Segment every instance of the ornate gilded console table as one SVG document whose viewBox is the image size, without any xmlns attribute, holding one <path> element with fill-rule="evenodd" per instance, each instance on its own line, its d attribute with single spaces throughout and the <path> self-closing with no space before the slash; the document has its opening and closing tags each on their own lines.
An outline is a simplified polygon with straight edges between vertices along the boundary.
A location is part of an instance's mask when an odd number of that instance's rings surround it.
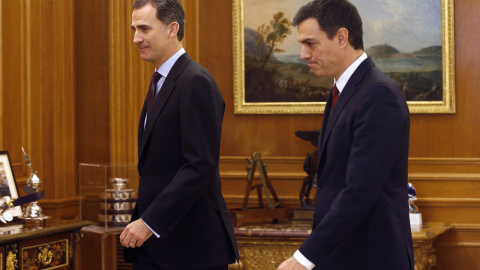
<svg viewBox="0 0 480 270">
<path fill-rule="evenodd" d="M 239 249 L 241 260 L 239 264 L 229 266 L 229 270 L 252 270 L 256 269 L 269 270 L 275 270 L 281 262 L 291 257 L 304 240 L 311 232 L 311 227 L 287 224 L 273 224 L 271 225 L 252 225 L 235 228 L 235 232 Z M 412 235 L 414 244 L 415 270 L 428 270 L 436 265 L 436 259 L 435 250 L 432 246 L 436 238 L 451 228 L 449 224 L 438 222 L 428 222 L 418 229 L 412 231 Z"/>
<path fill-rule="evenodd" d="M 412 234 L 414 249 L 415 266 L 415 270 L 429 270 L 436 265 L 436 257 L 435 253 L 436 249 L 433 246 L 434 241 L 441 235 L 452 228 L 448 223 L 440 222 L 428 222 L 420 228 L 416 229 L 412 227 Z"/>
<path fill-rule="evenodd" d="M 91 221 L 84 221 L 67 223 L 63 222 L 62 223 L 49 220 L 46 226 L 41 228 L 22 225 L 5 228 L 0 227 L 0 270 L 19 270 L 42 269 L 75 269 L 75 257 L 76 245 L 80 242 L 81 238 L 80 229 L 85 226 L 90 225 Z"/>
</svg>

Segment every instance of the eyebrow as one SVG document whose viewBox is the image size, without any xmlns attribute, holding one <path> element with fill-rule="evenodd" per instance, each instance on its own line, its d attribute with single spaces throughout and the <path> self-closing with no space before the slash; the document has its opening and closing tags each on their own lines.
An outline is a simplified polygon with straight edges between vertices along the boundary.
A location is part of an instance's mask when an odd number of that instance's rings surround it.
<svg viewBox="0 0 480 270">
<path fill-rule="evenodd" d="M 136 28 L 150 28 L 150 26 L 145 24 L 139 24 L 141 25 L 137 25 L 136 27 L 133 25 L 131 25 L 132 30 L 136 30 Z"/>
<path fill-rule="evenodd" d="M 302 40 L 299 40 L 298 42 L 303 44 L 309 42 L 316 41 L 312 38 L 306 38 Z"/>
</svg>

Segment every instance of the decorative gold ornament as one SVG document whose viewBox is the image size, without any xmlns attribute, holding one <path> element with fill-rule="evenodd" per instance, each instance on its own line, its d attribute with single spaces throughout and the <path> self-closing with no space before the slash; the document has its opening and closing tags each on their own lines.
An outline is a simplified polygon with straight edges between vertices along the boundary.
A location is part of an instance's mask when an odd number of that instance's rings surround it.
<svg viewBox="0 0 480 270">
<path fill-rule="evenodd" d="M 414 251 L 415 265 L 415 269 L 418 270 L 429 270 L 436 265 L 437 258 L 435 254 L 436 249 L 432 247 L 434 239 L 430 239 L 432 240 L 427 240 L 420 243 L 415 247 Z"/>
<path fill-rule="evenodd" d="M 304 240 L 299 238 L 284 239 L 280 240 L 271 238 L 264 238 L 260 239 L 252 237 L 247 237 L 245 238 L 237 238 L 238 246 L 242 264 L 240 269 L 276 269 L 285 260 L 291 257 Z"/>
<path fill-rule="evenodd" d="M 52 261 L 53 257 L 53 253 L 49 248 L 48 246 L 44 246 L 42 251 L 38 254 L 38 261 L 40 261 L 43 266 L 45 266 L 49 265 Z"/>
<path fill-rule="evenodd" d="M 63 239 L 61 240 L 28 247 L 22 248 L 22 263 L 23 261 L 22 268 L 25 269 L 43 269 L 47 267 L 55 267 L 55 269 L 69 265 L 69 249 L 68 251 L 70 240 L 68 239 Z"/>
<path fill-rule="evenodd" d="M 11 251 L 10 250 L 6 258 L 6 270 L 14 270 L 16 269 L 18 264 L 17 255 L 15 254 Z"/>
</svg>

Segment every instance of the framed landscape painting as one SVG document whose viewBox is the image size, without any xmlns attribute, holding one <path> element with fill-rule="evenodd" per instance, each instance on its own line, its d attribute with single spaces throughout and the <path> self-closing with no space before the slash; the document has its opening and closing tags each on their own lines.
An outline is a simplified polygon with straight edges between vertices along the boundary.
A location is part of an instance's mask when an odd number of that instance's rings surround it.
<svg viewBox="0 0 480 270">
<path fill-rule="evenodd" d="M 406 99 L 411 113 L 455 113 L 455 66 L 453 0 L 350 0 L 358 9 L 363 21 L 364 41 L 365 51 L 378 67 L 398 84 Z M 322 113 L 333 83 L 333 78 L 319 78 L 310 73 L 309 67 L 300 57 L 301 47 L 297 40 L 297 30 L 292 25 L 292 21 L 298 9 L 311 0 L 233 0 L 233 41 L 234 63 L 234 111 L 238 114 L 295 114 Z"/>
</svg>

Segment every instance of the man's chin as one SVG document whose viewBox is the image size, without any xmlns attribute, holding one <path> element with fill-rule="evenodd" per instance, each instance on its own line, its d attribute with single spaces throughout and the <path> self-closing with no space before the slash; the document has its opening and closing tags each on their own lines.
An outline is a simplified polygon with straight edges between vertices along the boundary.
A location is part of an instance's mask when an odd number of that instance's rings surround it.
<svg viewBox="0 0 480 270">
<path fill-rule="evenodd" d="M 311 67 L 310 72 L 316 76 L 320 77 L 321 76 L 320 72 L 316 69 L 312 69 Z"/>
<path fill-rule="evenodd" d="M 142 54 L 140 55 L 142 60 L 145 61 L 151 62 L 150 57 L 151 56 L 144 54 Z"/>
<path fill-rule="evenodd" d="M 314 69 L 310 69 L 310 72 L 316 76 L 319 77 L 329 77 L 329 75 L 325 74 L 327 73 L 320 71 L 322 70 Z"/>
</svg>

